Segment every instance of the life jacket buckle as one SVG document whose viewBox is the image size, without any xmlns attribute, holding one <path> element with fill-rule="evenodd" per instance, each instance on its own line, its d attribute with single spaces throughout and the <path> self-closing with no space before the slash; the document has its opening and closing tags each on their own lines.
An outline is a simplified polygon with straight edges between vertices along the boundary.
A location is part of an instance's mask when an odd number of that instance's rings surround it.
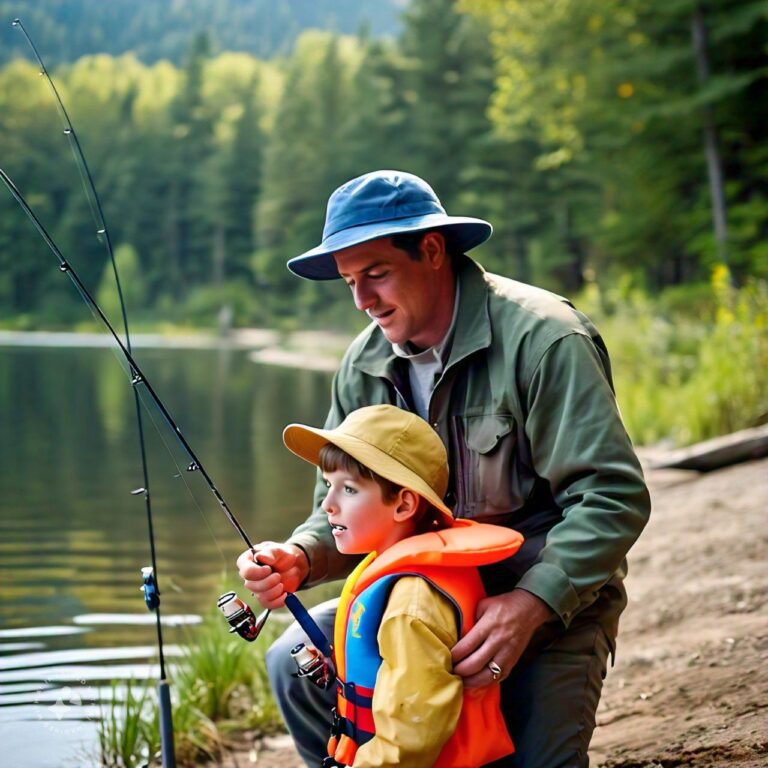
<svg viewBox="0 0 768 768">
<path fill-rule="evenodd" d="M 342 735 L 343 731 L 342 724 L 342 718 L 338 715 L 338 711 L 336 707 L 334 707 L 331 712 L 332 718 L 331 728 L 330 732 L 331 736 L 338 736 Z"/>
</svg>

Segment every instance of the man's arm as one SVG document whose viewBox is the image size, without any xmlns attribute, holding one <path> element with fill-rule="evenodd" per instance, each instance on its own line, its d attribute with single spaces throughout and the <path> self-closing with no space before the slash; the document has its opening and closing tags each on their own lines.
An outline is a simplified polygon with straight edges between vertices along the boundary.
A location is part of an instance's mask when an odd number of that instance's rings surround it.
<svg viewBox="0 0 768 768">
<path fill-rule="evenodd" d="M 639 463 L 621 419 L 615 398 L 596 347 L 589 338 L 580 334 L 570 334 L 547 348 L 534 371 L 526 392 L 528 413 L 525 426 L 536 473 L 548 482 L 554 499 L 563 512 L 563 519 L 550 530 L 536 563 L 523 575 L 517 586 L 535 595 L 549 605 L 567 626 L 584 598 L 588 599 L 601 588 L 621 565 L 626 555 L 646 524 L 650 513 L 650 499 Z"/>
<path fill-rule="evenodd" d="M 502 667 L 502 680 L 515 665 L 535 630 L 544 622 L 557 616 L 566 627 L 583 602 L 588 602 L 619 567 L 648 520 L 651 502 L 637 458 L 624 428 L 603 363 L 593 342 L 586 335 L 571 333 L 550 345 L 538 360 L 525 386 L 527 417 L 525 425 L 536 473 L 549 483 L 554 500 L 563 511 L 563 519 L 551 529 L 537 559 L 511 592 L 484 600 L 479 607 L 477 624 L 454 648 L 455 671 L 463 676 L 468 687 L 487 684 L 490 674 L 487 665 L 492 659 Z"/>
</svg>

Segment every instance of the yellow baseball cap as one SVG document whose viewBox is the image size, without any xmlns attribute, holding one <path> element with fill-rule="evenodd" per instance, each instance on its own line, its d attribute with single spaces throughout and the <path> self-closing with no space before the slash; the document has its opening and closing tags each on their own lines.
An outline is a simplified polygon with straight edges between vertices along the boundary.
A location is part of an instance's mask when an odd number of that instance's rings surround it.
<svg viewBox="0 0 768 768">
<path fill-rule="evenodd" d="M 446 449 L 437 434 L 428 423 L 417 415 L 391 405 L 375 405 L 361 408 L 350 413 L 338 427 L 330 430 L 315 428 L 299 424 L 288 424 L 283 433 L 283 440 L 287 448 L 304 460 L 317 466 L 321 448 L 329 443 L 335 445 L 375 473 L 396 484 L 418 493 L 443 515 L 446 523 L 453 524 L 453 514 L 443 501 L 448 484 L 449 474 Z"/>
</svg>

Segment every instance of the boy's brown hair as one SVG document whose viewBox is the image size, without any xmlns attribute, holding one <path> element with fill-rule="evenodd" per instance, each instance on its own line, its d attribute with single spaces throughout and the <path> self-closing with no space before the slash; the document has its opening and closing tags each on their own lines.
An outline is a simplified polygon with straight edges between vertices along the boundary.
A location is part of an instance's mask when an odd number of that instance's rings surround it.
<svg viewBox="0 0 768 768">
<path fill-rule="evenodd" d="M 328 443 L 320 449 L 318 465 L 322 472 L 347 471 L 362 478 L 375 481 L 381 489 L 382 498 L 385 503 L 393 502 L 403 487 L 379 475 L 369 468 L 332 443 Z M 423 533 L 447 527 L 441 516 L 423 497 L 419 495 L 419 508 L 416 518 L 416 533 Z"/>
</svg>

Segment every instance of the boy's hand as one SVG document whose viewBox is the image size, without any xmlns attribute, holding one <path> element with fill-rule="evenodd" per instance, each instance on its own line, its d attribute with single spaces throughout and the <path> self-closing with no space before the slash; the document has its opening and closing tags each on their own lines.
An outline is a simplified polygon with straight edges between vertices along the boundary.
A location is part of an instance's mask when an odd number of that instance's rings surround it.
<svg viewBox="0 0 768 768">
<path fill-rule="evenodd" d="M 521 589 L 516 589 L 511 592 L 481 600 L 477 610 L 477 622 L 472 628 L 452 649 L 452 658 L 454 662 L 454 672 L 463 678 L 465 687 L 471 688 L 487 686 L 504 679 L 509 675 L 528 644 L 535 630 L 554 615 L 551 609 L 539 598 Z M 488 664 L 493 661 L 502 670 L 496 680 Z"/>
<path fill-rule="evenodd" d="M 272 609 L 280 607 L 284 604 L 286 592 L 295 592 L 306 577 L 309 571 L 309 564 L 303 551 L 296 545 L 266 541 L 255 545 L 254 550 L 247 550 L 240 555 L 237 561 L 237 567 L 246 587 L 258 600 L 262 607 Z"/>
</svg>

